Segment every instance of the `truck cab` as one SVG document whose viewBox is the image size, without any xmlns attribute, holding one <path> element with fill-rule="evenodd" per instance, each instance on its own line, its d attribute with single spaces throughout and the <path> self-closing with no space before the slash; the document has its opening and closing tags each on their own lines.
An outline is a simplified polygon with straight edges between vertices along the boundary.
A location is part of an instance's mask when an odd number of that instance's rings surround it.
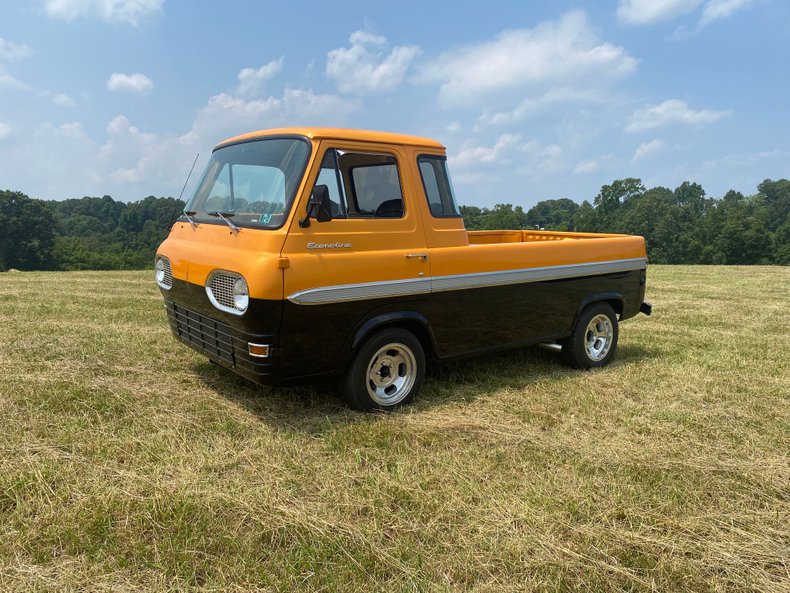
<svg viewBox="0 0 790 593">
<path fill-rule="evenodd" d="M 345 401 L 357 409 L 389 410 L 411 401 L 419 390 L 427 357 L 444 359 L 542 343 L 558 351 L 572 365 L 587 368 L 608 363 L 616 348 L 619 321 L 650 310 L 643 301 L 647 260 L 643 238 L 622 235 L 520 231 L 466 232 L 454 195 L 443 145 L 428 138 L 380 132 L 323 128 L 291 128 L 254 132 L 219 143 L 193 196 L 156 255 L 157 282 L 163 294 L 171 328 L 181 341 L 250 380 L 271 385 L 304 378 L 339 376 Z"/>
</svg>

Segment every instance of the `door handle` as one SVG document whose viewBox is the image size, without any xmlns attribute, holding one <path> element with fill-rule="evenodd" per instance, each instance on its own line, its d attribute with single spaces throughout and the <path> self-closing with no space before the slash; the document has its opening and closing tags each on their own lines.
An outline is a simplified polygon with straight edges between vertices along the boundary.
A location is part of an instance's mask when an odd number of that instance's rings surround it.
<svg viewBox="0 0 790 593">
<path fill-rule="evenodd" d="M 422 259 L 422 261 L 427 261 L 429 255 L 426 253 L 412 253 L 408 254 L 404 254 L 407 259 L 418 258 Z"/>
</svg>

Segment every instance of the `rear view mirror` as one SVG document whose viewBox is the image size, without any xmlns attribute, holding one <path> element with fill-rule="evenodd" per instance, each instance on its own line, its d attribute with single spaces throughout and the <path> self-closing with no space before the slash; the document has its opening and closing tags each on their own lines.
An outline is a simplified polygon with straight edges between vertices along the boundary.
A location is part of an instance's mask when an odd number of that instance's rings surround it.
<svg viewBox="0 0 790 593">
<path fill-rule="evenodd" d="M 327 185 L 322 184 L 320 185 L 316 185 L 311 196 L 311 202 L 316 204 L 314 212 L 316 220 L 319 222 L 327 222 L 332 220 L 332 210 L 328 187 Z"/>
<path fill-rule="evenodd" d="M 300 227 L 305 228 L 310 226 L 310 218 L 314 218 L 319 222 L 327 222 L 332 220 L 332 205 L 329 193 L 328 186 L 324 184 L 317 184 L 314 188 L 308 203 L 307 210 L 305 218 L 301 219 L 299 222 Z"/>
</svg>

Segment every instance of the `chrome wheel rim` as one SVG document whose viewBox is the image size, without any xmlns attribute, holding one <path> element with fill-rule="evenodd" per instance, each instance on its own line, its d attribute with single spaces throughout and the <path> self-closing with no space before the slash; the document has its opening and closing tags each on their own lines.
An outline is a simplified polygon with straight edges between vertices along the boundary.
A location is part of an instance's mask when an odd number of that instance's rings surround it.
<svg viewBox="0 0 790 593">
<path fill-rule="evenodd" d="M 586 329 L 585 336 L 585 347 L 588 358 L 595 362 L 599 361 L 606 357 L 611 347 L 613 339 L 613 325 L 609 317 L 603 314 L 599 314 L 591 319 Z"/>
<path fill-rule="evenodd" d="M 379 349 L 371 359 L 368 366 L 367 383 L 368 395 L 378 404 L 384 406 L 392 406 L 403 400 L 410 392 L 415 382 L 416 376 L 416 358 L 410 348 L 400 343 L 390 343 Z"/>
</svg>

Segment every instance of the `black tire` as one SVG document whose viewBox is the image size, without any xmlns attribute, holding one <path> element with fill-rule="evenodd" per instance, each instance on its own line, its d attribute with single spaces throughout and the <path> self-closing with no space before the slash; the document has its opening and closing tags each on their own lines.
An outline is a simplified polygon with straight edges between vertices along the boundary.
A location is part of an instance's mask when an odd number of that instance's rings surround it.
<svg viewBox="0 0 790 593">
<path fill-rule="evenodd" d="M 419 340 L 409 331 L 399 328 L 383 329 L 366 340 L 358 350 L 342 381 L 342 395 L 347 404 L 354 409 L 365 411 L 389 411 L 411 403 L 421 387 L 425 372 L 425 357 L 424 350 Z"/>
<path fill-rule="evenodd" d="M 617 317 L 613 309 L 608 303 L 598 302 L 590 305 L 584 309 L 578 319 L 571 335 L 563 342 L 562 359 L 570 366 L 581 369 L 586 369 L 604 366 L 610 362 L 616 350 L 619 336 L 619 330 Z"/>
</svg>

